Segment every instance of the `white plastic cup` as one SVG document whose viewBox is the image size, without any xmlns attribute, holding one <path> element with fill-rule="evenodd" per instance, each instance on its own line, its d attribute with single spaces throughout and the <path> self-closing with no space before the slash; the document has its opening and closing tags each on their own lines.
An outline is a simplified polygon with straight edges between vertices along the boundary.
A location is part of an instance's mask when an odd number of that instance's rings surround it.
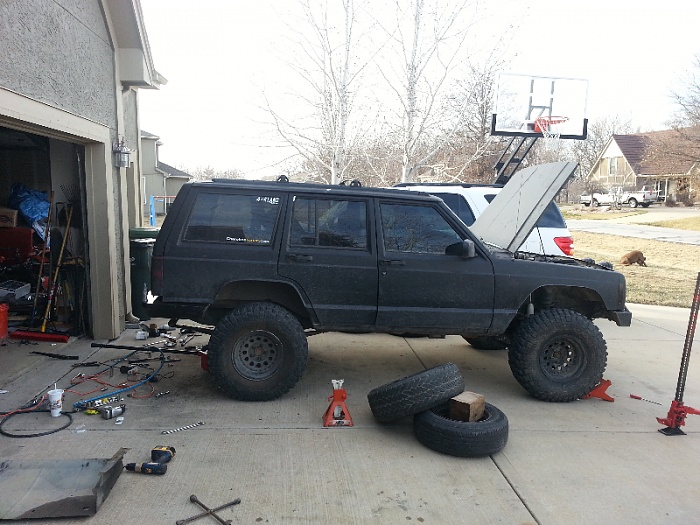
<svg viewBox="0 0 700 525">
<path fill-rule="evenodd" d="M 51 417 L 59 417 L 61 414 L 62 406 L 62 402 L 64 391 L 63 389 L 53 389 L 48 391 L 49 401 L 49 406 L 51 413 Z"/>
</svg>

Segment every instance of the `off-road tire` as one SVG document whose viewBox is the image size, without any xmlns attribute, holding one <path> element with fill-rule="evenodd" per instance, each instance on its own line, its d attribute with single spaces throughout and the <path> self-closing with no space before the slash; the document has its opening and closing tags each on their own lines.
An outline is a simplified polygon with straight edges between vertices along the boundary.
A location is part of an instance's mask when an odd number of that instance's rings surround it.
<svg viewBox="0 0 700 525">
<path fill-rule="evenodd" d="M 253 401 L 265 401 L 278 398 L 290 390 L 301 378 L 308 360 L 308 344 L 303 328 L 295 317 L 285 309 L 272 303 L 258 302 L 247 304 L 231 312 L 219 321 L 210 339 L 208 353 L 208 367 L 214 381 L 221 390 L 234 399 Z"/>
<path fill-rule="evenodd" d="M 465 388 L 465 381 L 457 366 L 451 362 L 428 369 L 381 386 L 374 389 L 368 394 L 368 401 L 375 419 L 381 422 L 390 422 L 428 410 L 462 393 Z"/>
<path fill-rule="evenodd" d="M 601 332 L 593 322 L 577 312 L 566 309 L 545 309 L 525 319 L 518 329 L 509 348 L 509 365 L 516 380 L 534 397 L 544 401 L 567 402 L 579 399 L 586 395 L 601 381 L 607 363 L 607 347 Z"/>
<path fill-rule="evenodd" d="M 428 411 L 415 414 L 413 423 L 414 433 L 419 442 L 431 449 L 444 454 L 460 457 L 479 457 L 488 456 L 501 451 L 507 443 L 509 429 L 508 420 L 503 411 L 486 402 L 483 416 L 479 421 L 471 422 L 449 419 L 449 403 L 444 403 Z"/>
<path fill-rule="evenodd" d="M 505 342 L 494 337 L 485 336 L 481 337 L 463 337 L 467 343 L 476 349 L 481 350 L 501 350 L 507 348 L 508 344 Z"/>
</svg>

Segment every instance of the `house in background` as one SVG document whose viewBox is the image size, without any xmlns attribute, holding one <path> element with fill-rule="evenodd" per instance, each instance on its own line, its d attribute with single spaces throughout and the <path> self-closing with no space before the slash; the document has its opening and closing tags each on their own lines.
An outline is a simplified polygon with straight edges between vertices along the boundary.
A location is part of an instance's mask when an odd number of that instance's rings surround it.
<svg viewBox="0 0 700 525">
<path fill-rule="evenodd" d="M 653 132 L 624 135 L 613 135 L 605 147 L 588 175 L 589 186 L 593 189 L 608 190 L 615 187 L 620 187 L 626 190 L 639 190 L 645 187 L 658 191 L 660 199 L 665 201 L 691 203 L 699 197 L 698 193 L 700 184 L 700 128 L 684 128 Z"/>
<path fill-rule="evenodd" d="M 165 214 L 173 199 L 177 194 L 182 186 L 194 178 L 189 174 L 159 161 L 159 146 L 162 144 L 159 137 L 142 130 L 141 135 L 142 167 L 143 209 L 144 217 L 150 217 L 151 211 L 151 197 L 154 197 L 154 208 L 157 215 Z"/>
</svg>

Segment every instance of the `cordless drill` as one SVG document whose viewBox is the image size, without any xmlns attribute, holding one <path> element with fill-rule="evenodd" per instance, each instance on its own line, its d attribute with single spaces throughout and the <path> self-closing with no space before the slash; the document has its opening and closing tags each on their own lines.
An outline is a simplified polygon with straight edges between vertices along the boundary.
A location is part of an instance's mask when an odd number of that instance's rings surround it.
<svg viewBox="0 0 700 525">
<path fill-rule="evenodd" d="M 130 463 L 125 465 L 125 470 L 147 474 L 161 475 L 166 473 L 167 469 L 167 465 L 164 464 L 168 462 L 175 456 L 175 451 L 174 447 L 168 446 L 157 446 L 151 450 L 151 462 L 145 463 Z"/>
</svg>

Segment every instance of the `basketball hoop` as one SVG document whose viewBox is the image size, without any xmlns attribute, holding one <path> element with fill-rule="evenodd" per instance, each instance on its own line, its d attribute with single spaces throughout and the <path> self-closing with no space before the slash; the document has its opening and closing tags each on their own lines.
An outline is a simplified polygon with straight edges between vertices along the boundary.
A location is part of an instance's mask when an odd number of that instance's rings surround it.
<svg viewBox="0 0 700 525">
<path fill-rule="evenodd" d="M 535 119 L 534 124 L 534 132 L 542 134 L 542 137 L 546 139 L 547 148 L 551 149 L 558 145 L 561 134 L 563 124 L 569 120 L 569 117 L 559 116 L 540 116 Z"/>
</svg>

